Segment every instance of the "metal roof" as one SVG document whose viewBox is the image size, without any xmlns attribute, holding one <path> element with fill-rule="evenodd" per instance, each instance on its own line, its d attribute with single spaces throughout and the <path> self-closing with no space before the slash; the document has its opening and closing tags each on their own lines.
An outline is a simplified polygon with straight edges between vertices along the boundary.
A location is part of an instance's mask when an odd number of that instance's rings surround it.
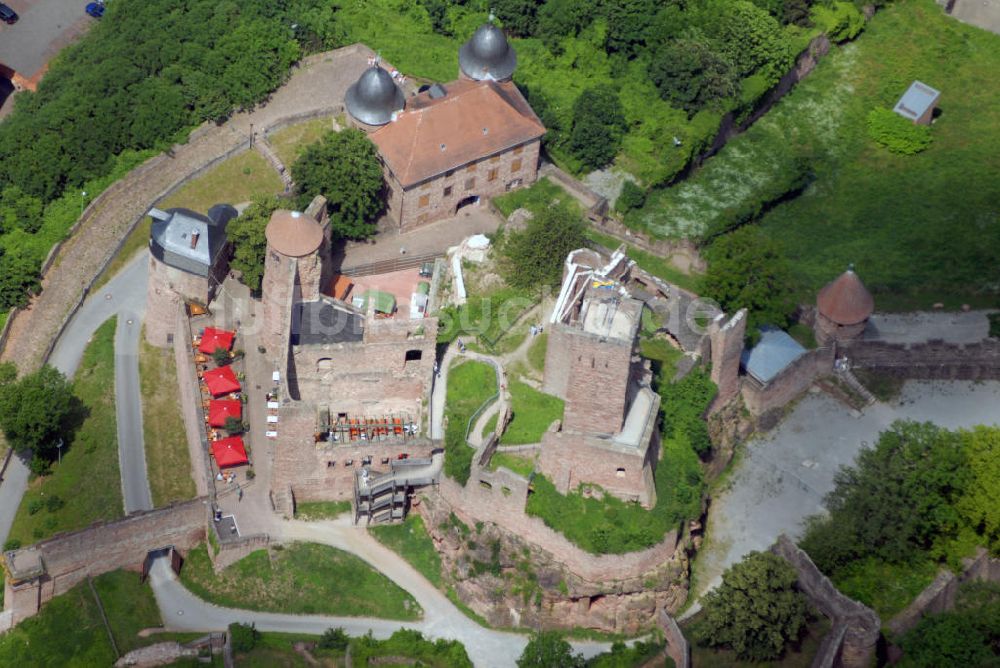
<svg viewBox="0 0 1000 668">
<path fill-rule="evenodd" d="M 164 211 L 154 208 L 148 214 L 154 219 L 151 227 L 150 250 L 155 258 L 167 265 L 200 276 L 208 276 L 225 248 L 227 240 L 225 228 L 228 222 L 237 216 L 236 210 L 228 205 L 214 205 L 208 216 L 183 208 L 174 208 Z"/>
<path fill-rule="evenodd" d="M 479 27 L 470 39 L 460 48 L 459 61 L 461 71 L 472 79 L 481 80 L 487 79 L 499 81 L 509 79 L 515 70 L 517 61 L 516 52 L 509 44 L 503 32 L 490 22 Z"/>
<path fill-rule="evenodd" d="M 392 115 L 404 108 L 404 95 L 389 73 L 376 64 L 365 71 L 357 81 L 348 88 L 345 100 L 347 110 L 355 119 L 368 125 L 383 125 L 392 120 Z"/>
<path fill-rule="evenodd" d="M 363 340 L 364 318 L 360 315 L 335 306 L 326 300 L 302 302 L 296 304 L 293 313 L 291 332 L 291 345 L 327 344 L 359 342 Z"/>
<path fill-rule="evenodd" d="M 911 120 L 916 120 L 925 114 L 927 110 L 935 104 L 940 95 L 939 91 L 919 81 L 914 81 L 896 104 L 893 110 L 897 113 Z"/>
<path fill-rule="evenodd" d="M 741 362 L 747 373 L 762 384 L 767 384 L 807 351 L 802 346 L 784 331 L 773 327 L 760 327 L 761 339 L 752 349 L 744 350 L 741 357 Z"/>
</svg>

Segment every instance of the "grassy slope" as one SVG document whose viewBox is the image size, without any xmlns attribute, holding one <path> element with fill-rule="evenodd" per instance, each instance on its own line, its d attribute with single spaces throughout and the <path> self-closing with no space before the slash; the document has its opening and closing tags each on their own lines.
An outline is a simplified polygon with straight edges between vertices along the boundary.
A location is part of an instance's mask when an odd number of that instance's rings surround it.
<svg viewBox="0 0 1000 668">
<path fill-rule="evenodd" d="M 995 212 L 1000 186 L 1000 88 L 991 84 L 1000 68 L 1000 37 L 951 20 L 932 0 L 900 0 L 878 13 L 859 40 L 830 54 L 809 77 L 750 130 L 732 142 L 693 178 L 652 198 L 634 221 L 664 236 L 698 235 L 706 223 L 728 208 L 736 208 L 789 169 L 795 160 L 805 158 L 816 172 L 816 181 L 803 195 L 768 212 L 761 221 L 764 230 L 784 243 L 797 274 L 803 278 L 803 299 L 853 261 L 883 308 L 925 307 L 939 300 L 951 305 L 996 282 L 996 272 L 982 271 L 1000 262 L 1000 225 Z M 942 114 L 934 126 L 932 148 L 917 156 L 897 156 L 874 144 L 867 136 L 866 116 L 874 107 L 891 105 L 915 78 L 942 90 Z"/>
<path fill-rule="evenodd" d="M 154 506 L 161 506 L 173 501 L 194 498 L 196 491 L 191 474 L 191 462 L 181 408 L 173 349 L 162 349 L 151 346 L 143 338 L 140 343 L 139 363 L 141 388 L 143 400 L 143 428 L 147 465 Z"/>
<path fill-rule="evenodd" d="M 422 519 L 419 515 L 412 513 L 400 524 L 390 524 L 372 527 L 368 530 L 376 539 L 397 553 L 432 583 L 439 588 L 442 584 L 441 569 L 441 561 L 432 539 L 428 534 Z"/>
<path fill-rule="evenodd" d="M 501 438 L 501 443 L 505 445 L 515 445 L 537 443 L 541 440 L 542 435 L 554 421 L 563 418 L 564 402 L 559 398 L 540 392 L 525 384 L 515 380 L 509 386 L 512 402 L 512 418 Z"/>
<path fill-rule="evenodd" d="M 116 319 L 112 318 L 98 329 L 86 350 L 74 380 L 74 392 L 89 410 L 89 414 L 69 445 L 63 449 L 62 463 L 53 466 L 52 474 L 32 481 L 22 500 L 10 532 L 10 539 L 16 539 L 27 545 L 60 532 L 82 528 L 97 520 L 120 518 L 124 513 L 119 469 L 114 392 L 114 338 Z M 44 508 L 31 515 L 28 509 L 32 501 L 43 501 L 55 495 L 62 499 L 66 504 L 54 513 Z"/>
<path fill-rule="evenodd" d="M 213 572 L 206 548 L 202 546 L 191 551 L 181 574 L 182 583 L 199 597 L 223 606 L 298 614 L 320 614 L 379 617 L 402 620 L 419 619 L 419 606 L 410 595 L 355 556 L 327 546 L 305 543 L 294 543 L 274 552 L 273 560 L 267 550 L 257 550 L 217 575 Z"/>
<path fill-rule="evenodd" d="M 469 419 L 483 403 L 497 392 L 495 371 L 492 366 L 485 363 L 473 361 L 466 361 L 449 369 L 445 412 L 447 423 L 445 438 L 446 455 L 445 460 L 445 470 L 446 474 L 464 484 L 468 477 L 474 450 L 466 444 L 465 437 Z"/>
<path fill-rule="evenodd" d="M 85 582 L 46 604 L 38 615 L 25 621 L 9 633 L 0 636 L 0 665 L 26 668 L 60 666 L 85 668 L 112 665 L 114 654 L 92 593 Z M 137 573 L 118 570 L 94 578 L 93 583 L 103 605 L 119 651 L 124 653 L 160 640 L 162 636 L 138 637 L 138 632 L 145 628 L 161 626 L 162 622 L 150 587 L 139 583 Z M 183 641 L 183 637 L 171 636 Z"/>
<path fill-rule="evenodd" d="M 301 154 L 307 146 L 320 140 L 325 133 L 333 129 L 331 117 L 314 119 L 288 126 L 271 134 L 267 139 L 270 144 L 287 169 L 291 169 L 292 165 Z"/>
</svg>

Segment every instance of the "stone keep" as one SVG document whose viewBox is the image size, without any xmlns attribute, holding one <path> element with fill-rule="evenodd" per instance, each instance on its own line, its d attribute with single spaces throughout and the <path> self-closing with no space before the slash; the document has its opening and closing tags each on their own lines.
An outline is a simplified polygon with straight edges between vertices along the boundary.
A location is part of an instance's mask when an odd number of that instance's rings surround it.
<svg viewBox="0 0 1000 668">
<path fill-rule="evenodd" d="M 325 247 L 325 230 L 316 220 L 299 212 L 275 210 L 264 232 L 267 240 L 262 288 L 263 324 L 262 339 L 271 354 L 277 354 L 287 342 L 287 322 L 292 304 L 298 301 L 315 299 L 321 292 L 321 283 L 324 273 L 323 251 Z"/>
<path fill-rule="evenodd" d="M 741 356 L 744 348 L 744 340 L 747 322 L 747 309 L 742 309 L 726 322 L 726 314 L 720 314 L 710 323 L 709 330 L 711 349 L 711 379 L 719 389 L 712 408 L 714 409 L 723 405 L 738 393 L 740 387 L 739 374 Z"/>
</svg>

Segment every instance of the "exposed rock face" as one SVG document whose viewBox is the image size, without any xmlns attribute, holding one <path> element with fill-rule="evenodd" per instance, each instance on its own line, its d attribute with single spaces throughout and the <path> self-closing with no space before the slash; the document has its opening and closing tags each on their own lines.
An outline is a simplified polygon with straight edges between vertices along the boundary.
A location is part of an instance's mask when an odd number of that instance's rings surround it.
<svg viewBox="0 0 1000 668">
<path fill-rule="evenodd" d="M 722 473 L 732 459 L 735 449 L 739 443 L 744 442 L 755 430 L 755 423 L 752 417 L 745 408 L 741 396 L 737 395 L 712 414 L 708 420 L 708 428 L 713 447 L 712 457 L 707 474 L 709 480 L 713 479 Z"/>
<path fill-rule="evenodd" d="M 468 527 L 454 516 L 449 505 L 438 495 L 430 495 L 419 507 L 442 559 L 444 576 L 464 603 L 495 626 L 526 626 L 536 628 L 584 628 L 632 635 L 655 626 L 657 609 L 661 607 L 672 614 L 682 605 L 688 593 L 689 565 L 685 539 L 681 541 L 672 559 L 640 577 L 618 580 L 610 572 L 606 581 L 588 582 L 570 572 L 546 551 L 491 523 Z"/>
</svg>

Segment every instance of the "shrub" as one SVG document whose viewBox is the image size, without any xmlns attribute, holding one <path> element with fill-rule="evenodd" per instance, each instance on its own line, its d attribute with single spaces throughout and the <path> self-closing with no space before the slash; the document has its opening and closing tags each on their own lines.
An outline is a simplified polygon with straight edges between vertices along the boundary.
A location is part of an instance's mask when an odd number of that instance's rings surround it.
<svg viewBox="0 0 1000 668">
<path fill-rule="evenodd" d="M 228 629 L 232 648 L 234 652 L 241 653 L 246 653 L 253 650 L 260 635 L 256 630 L 254 625 L 250 625 L 235 623 L 230 625 Z"/>
<path fill-rule="evenodd" d="M 218 366 L 223 366 L 228 365 L 232 361 L 229 352 L 223 348 L 219 347 L 212 352 L 213 359 Z"/>
<path fill-rule="evenodd" d="M 812 16 L 815 22 L 827 35 L 831 41 L 837 43 L 853 39 L 864 29 L 865 17 L 853 3 L 838 1 L 828 5 L 820 4 L 814 7 L 812 11 Z"/>
<path fill-rule="evenodd" d="M 634 182 L 630 180 L 626 180 L 623 185 L 622 190 L 617 199 L 615 206 L 618 211 L 624 214 L 631 210 L 640 208 L 645 204 L 646 196 L 646 192 Z"/>
<path fill-rule="evenodd" d="M 4 544 L 3 549 L 5 551 L 11 551 L 16 550 L 21 548 L 22 544 L 21 540 L 16 538 L 12 538 L 7 540 Z"/>
<path fill-rule="evenodd" d="M 580 216 L 568 208 L 550 206 L 529 220 L 525 229 L 505 236 L 498 245 L 500 270 L 507 284 L 515 288 L 531 288 L 543 285 L 558 285 L 562 278 L 563 263 L 569 251 L 586 246 L 585 227 Z"/>
<path fill-rule="evenodd" d="M 880 107 L 871 111 L 868 116 L 867 123 L 869 136 L 877 143 L 885 147 L 892 152 L 903 155 L 914 155 L 927 149 L 932 141 L 930 127 L 915 124 L 890 109 Z"/>
<path fill-rule="evenodd" d="M 224 429 L 231 435 L 235 435 L 242 434 L 245 430 L 245 426 L 241 419 L 234 416 L 226 416 Z"/>
<path fill-rule="evenodd" d="M 56 512 L 65 506 L 65 501 L 57 495 L 49 495 L 45 501 L 45 507 L 48 512 L 52 513 Z"/>
<path fill-rule="evenodd" d="M 43 509 L 43 504 L 41 499 L 32 499 L 27 503 L 27 508 L 29 515 L 34 515 Z"/>
<path fill-rule="evenodd" d="M 707 646 L 732 648 L 740 659 L 755 661 L 773 660 L 780 657 L 788 643 L 798 638 L 806 623 L 807 607 L 805 598 L 796 588 L 797 575 L 792 567 L 781 558 L 771 553 L 752 552 L 724 572 L 720 586 L 706 595 L 703 600 L 704 617 L 695 628 L 694 635 L 698 642 Z"/>
<path fill-rule="evenodd" d="M 346 650 L 351 640 L 342 627 L 330 628 L 325 631 L 320 638 L 318 645 L 320 649 Z"/>
<path fill-rule="evenodd" d="M 659 386 L 663 399 L 662 403 L 663 417 L 663 433 L 665 437 L 686 440 L 693 450 L 700 455 L 706 455 L 710 450 L 712 445 L 703 415 L 716 394 L 716 387 L 705 370 L 698 367 L 677 382 Z"/>
</svg>

